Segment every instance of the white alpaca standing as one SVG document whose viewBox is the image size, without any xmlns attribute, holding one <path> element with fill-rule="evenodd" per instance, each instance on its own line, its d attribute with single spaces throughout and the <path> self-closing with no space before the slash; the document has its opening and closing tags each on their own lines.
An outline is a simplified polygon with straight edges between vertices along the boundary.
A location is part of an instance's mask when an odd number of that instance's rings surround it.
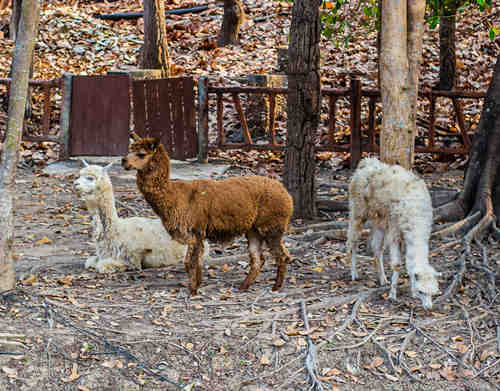
<svg viewBox="0 0 500 391">
<path fill-rule="evenodd" d="M 396 300 L 396 291 L 401 261 L 401 250 L 406 249 L 406 266 L 409 277 L 412 297 L 418 297 L 422 302 L 424 309 L 432 308 L 432 296 L 440 293 L 436 276 L 440 274 L 428 263 L 429 251 L 429 240 L 432 224 L 432 210 L 431 198 L 425 183 L 414 174 L 397 165 L 392 166 L 385 164 L 374 158 L 366 158 L 361 161 L 351 180 L 349 187 L 349 201 L 350 217 L 347 244 L 347 254 L 351 259 L 352 265 L 351 272 L 353 281 L 359 277 L 356 268 L 357 243 L 365 223 L 369 223 L 372 229 L 371 244 L 377 260 L 379 281 L 382 286 L 388 283 L 384 270 L 383 261 L 384 250 L 388 245 L 393 273 L 389 298 Z"/>
<path fill-rule="evenodd" d="M 179 263 L 185 258 L 187 246 L 174 241 L 164 228 L 160 220 L 142 217 L 119 218 L 116 210 L 112 184 L 107 172 L 111 164 L 105 167 L 88 165 L 84 160 L 85 167 L 80 170 L 79 177 L 74 183 L 75 190 L 86 203 L 88 210 L 92 217 L 93 235 L 96 251 L 96 256 L 89 257 L 85 264 L 86 268 L 94 268 L 101 273 L 108 273 L 130 269 L 155 268 Z"/>
</svg>

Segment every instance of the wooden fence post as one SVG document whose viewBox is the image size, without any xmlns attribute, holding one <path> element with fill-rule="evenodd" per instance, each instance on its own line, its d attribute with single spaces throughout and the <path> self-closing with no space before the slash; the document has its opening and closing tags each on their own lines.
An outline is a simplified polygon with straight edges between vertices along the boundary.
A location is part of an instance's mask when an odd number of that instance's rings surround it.
<svg viewBox="0 0 500 391">
<path fill-rule="evenodd" d="M 198 163 L 208 163 L 208 153 L 207 149 L 208 143 L 208 78 L 204 77 L 200 77 L 198 81 L 198 130 L 197 128 L 198 136 Z"/>
<path fill-rule="evenodd" d="M 361 159 L 361 81 L 357 75 L 351 75 L 351 108 L 350 131 L 350 148 L 351 160 L 350 164 L 352 169 L 355 169 Z"/>
<path fill-rule="evenodd" d="M 61 110 L 60 121 L 60 136 L 62 148 L 61 152 L 59 156 L 59 160 L 64 160 L 70 157 L 71 139 L 70 129 L 71 121 L 72 85 L 72 81 L 73 75 L 66 73 L 62 77 L 61 83 L 63 91 L 63 98 Z"/>
</svg>

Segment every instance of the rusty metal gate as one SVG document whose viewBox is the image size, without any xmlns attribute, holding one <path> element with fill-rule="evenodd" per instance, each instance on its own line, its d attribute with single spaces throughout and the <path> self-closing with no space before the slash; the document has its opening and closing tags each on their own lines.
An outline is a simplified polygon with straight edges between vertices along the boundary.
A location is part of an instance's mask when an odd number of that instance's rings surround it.
<svg viewBox="0 0 500 391">
<path fill-rule="evenodd" d="M 71 113 L 69 153 L 72 156 L 84 155 L 103 156 L 114 156 L 126 154 L 128 148 L 130 117 L 130 80 L 128 75 L 82 76 L 76 76 L 72 77 Z"/>
<path fill-rule="evenodd" d="M 179 78 L 136 80 L 132 81 L 134 129 L 136 133 L 142 137 L 147 136 L 158 137 L 171 157 L 175 159 L 184 160 L 197 156 L 198 142 L 196 130 L 194 98 L 194 82 L 192 77 L 181 77 Z"/>
</svg>

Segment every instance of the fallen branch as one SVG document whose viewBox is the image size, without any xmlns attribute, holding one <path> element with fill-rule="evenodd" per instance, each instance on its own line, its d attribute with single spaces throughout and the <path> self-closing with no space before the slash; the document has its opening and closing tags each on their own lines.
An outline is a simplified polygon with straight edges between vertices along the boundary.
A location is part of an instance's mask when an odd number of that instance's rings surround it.
<svg viewBox="0 0 500 391">
<path fill-rule="evenodd" d="M 142 12 L 137 12 L 135 13 L 125 13 L 105 14 L 101 14 L 95 13 L 91 16 L 98 19 L 109 20 L 117 21 L 115 20 L 133 20 L 138 19 L 143 17 L 144 13 Z M 195 7 L 169 10 L 165 10 L 165 14 L 168 18 L 168 15 L 181 15 L 189 13 L 199 13 L 207 10 L 211 7 L 208 4 Z M 222 7 L 223 5 L 222 3 L 215 6 Z"/>
</svg>

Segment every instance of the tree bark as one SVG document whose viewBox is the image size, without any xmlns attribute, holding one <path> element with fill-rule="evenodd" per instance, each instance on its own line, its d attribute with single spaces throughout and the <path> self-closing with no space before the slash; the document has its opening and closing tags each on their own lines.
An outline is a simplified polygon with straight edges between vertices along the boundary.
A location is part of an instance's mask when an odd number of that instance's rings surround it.
<svg viewBox="0 0 500 391">
<path fill-rule="evenodd" d="M 443 7 L 442 15 L 441 15 L 439 27 L 439 40 L 440 44 L 439 51 L 440 60 L 439 83 L 435 88 L 439 90 L 452 90 L 456 84 L 456 49 L 455 40 L 456 20 L 455 16 L 456 12 L 456 8 L 450 9 Z"/>
<path fill-rule="evenodd" d="M 15 191 L 15 184 L 16 170 L 19 159 L 19 152 L 23 126 L 24 112 L 28 89 L 29 76 L 39 17 L 39 0 L 23 0 L 20 21 L 13 58 L 12 73 L 12 81 L 10 93 L 6 138 L 4 143 L 4 147 L 0 160 L 0 292 L 14 288 L 14 276 L 12 256 L 13 230 L 13 195 Z"/>
<path fill-rule="evenodd" d="M 390 164 L 398 164 L 409 169 L 412 167 L 414 158 L 414 142 L 416 130 L 416 104 L 419 69 L 422 53 L 423 20 L 425 8 L 425 0 L 409 0 L 405 1 L 393 0 L 384 0 L 382 4 L 381 45 L 381 53 L 379 62 L 380 70 L 380 86 L 383 109 L 380 155 L 382 160 Z"/>
<path fill-rule="evenodd" d="M 10 22 L 9 27 L 9 37 L 12 41 L 16 41 L 18 27 L 21 13 L 22 5 L 22 0 L 12 0 L 11 7 L 12 5 L 12 10 Z"/>
<path fill-rule="evenodd" d="M 239 34 L 240 28 L 245 18 L 245 14 L 242 0 L 224 0 L 224 14 L 221 28 L 218 39 L 217 44 L 220 47 L 228 45 L 239 45 Z"/>
<path fill-rule="evenodd" d="M 500 213 L 500 181 L 497 180 L 500 167 L 500 54 L 495 65 L 494 72 L 484 102 L 480 120 L 474 137 L 469 155 L 469 160 L 465 175 L 464 187 L 455 200 L 436 209 L 435 214 L 437 219 L 443 221 L 453 221 L 464 219 L 439 233 L 444 236 L 451 233 L 466 234 L 471 233 L 475 235 L 492 226 L 496 231 L 496 221 Z"/>
<path fill-rule="evenodd" d="M 320 65 L 319 60 L 320 56 L 319 41 L 320 43 L 321 25 L 319 11 L 321 0 L 296 0 L 293 5 L 292 18 L 290 30 L 287 111 L 288 115 L 287 126 L 288 130 L 285 163 L 284 183 L 294 200 L 295 217 L 312 218 L 316 215 L 315 194 L 315 145 L 314 140 L 319 123 L 321 96 Z"/>
<path fill-rule="evenodd" d="M 164 4 L 162 0 L 144 0 L 144 41 L 142 57 L 142 67 L 145 69 L 161 69 L 163 77 L 169 77 L 170 73 L 170 60 L 168 48 L 168 41 L 166 27 Z"/>
</svg>

